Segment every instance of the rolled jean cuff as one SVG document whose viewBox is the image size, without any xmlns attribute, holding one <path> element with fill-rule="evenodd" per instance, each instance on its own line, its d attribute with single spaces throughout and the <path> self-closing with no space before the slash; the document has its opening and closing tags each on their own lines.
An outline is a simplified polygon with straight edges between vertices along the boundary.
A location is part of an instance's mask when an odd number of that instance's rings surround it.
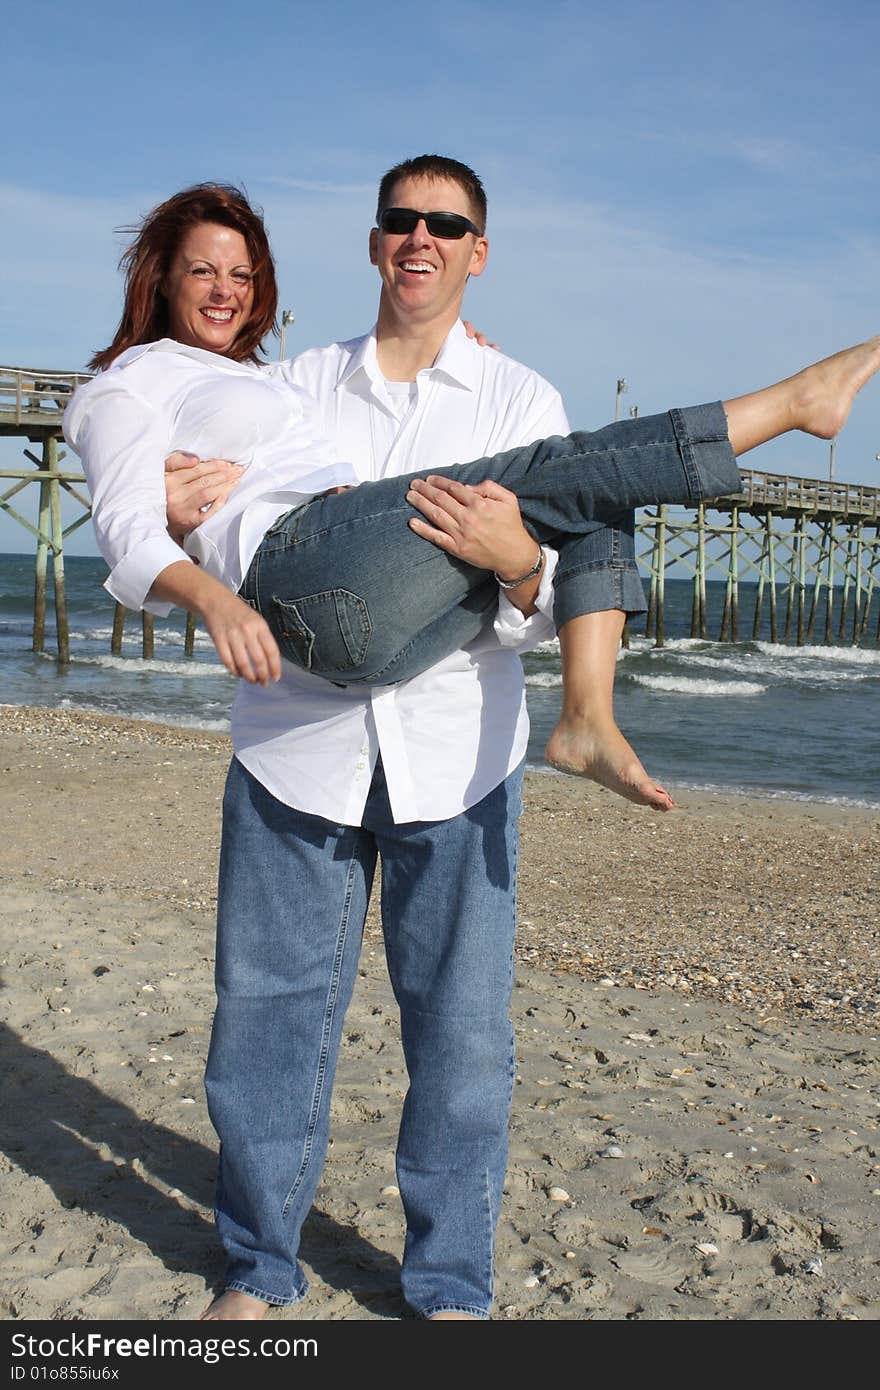
<svg viewBox="0 0 880 1390">
<path fill-rule="evenodd" d="M 669 413 L 693 501 L 698 502 L 742 492 L 742 481 L 729 439 L 727 415 L 720 401 L 693 407 L 672 409 Z"/>
<path fill-rule="evenodd" d="M 307 1284 L 298 1292 L 290 1296 L 277 1295 L 269 1292 L 259 1287 L 240 1280 L 231 1279 L 224 1282 L 224 1291 L 239 1292 L 243 1293 L 261 1301 L 272 1307 L 288 1307 L 300 1302 L 304 1299 L 308 1291 Z"/>
<path fill-rule="evenodd" d="M 594 568 L 585 567 L 562 571 L 557 569 L 554 579 L 553 621 L 557 630 L 572 618 L 589 613 L 611 610 L 621 610 L 630 618 L 645 612 L 647 608 L 642 584 L 635 562 L 605 563 Z"/>
<path fill-rule="evenodd" d="M 490 1316 L 488 1310 L 474 1305 L 459 1303 L 439 1303 L 428 1306 L 425 1310 L 419 1311 L 418 1316 L 424 1319 L 430 1319 L 435 1313 L 446 1312 L 464 1313 L 475 1319 L 488 1320 Z"/>
</svg>

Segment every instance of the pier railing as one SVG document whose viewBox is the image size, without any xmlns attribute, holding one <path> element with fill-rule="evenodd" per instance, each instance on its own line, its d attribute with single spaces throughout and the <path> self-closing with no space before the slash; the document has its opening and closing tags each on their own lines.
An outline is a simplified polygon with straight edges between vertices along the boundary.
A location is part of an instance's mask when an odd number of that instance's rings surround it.
<svg viewBox="0 0 880 1390">
<path fill-rule="evenodd" d="M 743 491 L 728 498 L 717 499 L 712 505 L 715 509 L 726 510 L 734 506 L 755 514 L 771 512 L 780 517 L 791 518 L 810 513 L 819 519 L 833 518 L 843 521 L 854 519 L 880 521 L 880 488 L 786 475 L 751 469 L 742 469 Z"/>
<path fill-rule="evenodd" d="M 17 368 L 0 366 L 0 430 L 5 433 L 20 432 L 23 426 L 32 426 L 38 429 L 53 428 L 60 430 L 61 418 L 65 407 L 76 388 L 90 378 L 90 374 L 42 369 Z"/>
</svg>

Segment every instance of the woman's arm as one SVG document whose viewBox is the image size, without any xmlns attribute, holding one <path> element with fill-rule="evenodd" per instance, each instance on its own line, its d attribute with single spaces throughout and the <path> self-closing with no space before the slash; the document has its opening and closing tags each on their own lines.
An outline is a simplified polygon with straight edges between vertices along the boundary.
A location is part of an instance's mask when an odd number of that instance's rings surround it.
<svg viewBox="0 0 880 1390">
<path fill-rule="evenodd" d="M 280 677 L 280 657 L 277 646 L 263 619 L 241 599 L 190 559 L 167 533 L 163 458 L 169 451 L 169 430 L 165 413 L 132 391 L 123 371 L 96 379 L 75 396 L 65 418 L 66 438 L 82 459 L 92 498 L 93 522 L 101 551 L 111 570 L 107 586 L 112 595 L 129 608 L 143 608 L 164 616 L 174 604 L 199 614 L 227 670 L 253 683 L 265 684 Z"/>
<path fill-rule="evenodd" d="M 169 422 L 165 412 L 133 391 L 128 379 L 128 368 L 98 376 L 76 392 L 64 416 L 66 440 L 81 458 L 91 497 L 93 523 L 98 546 L 111 571 L 105 585 L 115 599 L 131 609 L 145 608 L 160 616 L 166 616 L 170 605 L 158 603 L 150 593 L 157 574 L 174 562 L 191 563 L 180 546 L 167 533 L 163 461 L 171 448 Z"/>
<path fill-rule="evenodd" d="M 281 659 L 277 644 L 263 618 L 245 602 L 198 566 L 187 560 L 170 564 L 158 575 L 151 589 L 151 596 L 192 611 L 201 618 L 223 663 L 232 674 L 263 686 L 281 678 Z"/>
</svg>

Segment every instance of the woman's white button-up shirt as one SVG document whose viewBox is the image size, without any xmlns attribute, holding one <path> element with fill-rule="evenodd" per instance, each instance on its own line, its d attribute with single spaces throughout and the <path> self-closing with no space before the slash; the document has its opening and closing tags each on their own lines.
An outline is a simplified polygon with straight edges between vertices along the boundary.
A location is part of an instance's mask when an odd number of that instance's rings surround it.
<svg viewBox="0 0 880 1390">
<path fill-rule="evenodd" d="M 105 587 L 124 605 L 166 615 L 172 606 L 147 597 L 158 574 L 174 561 L 196 560 L 228 587 L 238 590 L 262 535 L 277 517 L 321 490 L 358 481 L 353 466 L 337 462 L 338 454 L 320 440 L 314 403 L 299 387 L 263 369 L 167 339 L 127 350 L 106 370 L 78 389 L 64 415 L 65 438 L 82 459 L 91 494 L 93 521 L 99 547 L 111 570 Z M 167 534 L 164 459 L 176 449 L 191 452 L 202 458 L 225 458 L 245 465 L 248 471 L 225 505 L 188 536 L 182 549 Z"/>
</svg>

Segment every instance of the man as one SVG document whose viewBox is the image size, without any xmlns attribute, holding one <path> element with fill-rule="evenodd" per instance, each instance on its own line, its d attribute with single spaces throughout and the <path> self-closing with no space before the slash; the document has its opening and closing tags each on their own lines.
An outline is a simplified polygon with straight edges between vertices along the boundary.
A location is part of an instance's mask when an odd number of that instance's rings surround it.
<svg viewBox="0 0 880 1390">
<path fill-rule="evenodd" d="M 377 855 L 382 855 L 382 923 L 410 1082 L 398 1140 L 398 1180 L 408 1224 L 401 1281 L 412 1310 L 430 1319 L 488 1317 L 492 1294 L 493 1243 L 504 1177 L 514 1056 L 508 1011 L 512 974 L 518 816 L 528 727 L 518 652 L 549 636 L 554 555 L 524 530 L 513 495 L 492 483 L 473 489 L 426 488 L 414 502 L 414 530 L 464 560 L 496 571 L 501 587 L 495 628 L 414 680 L 366 692 L 332 685 L 288 665 L 276 686 L 240 685 L 233 714 L 234 759 L 225 799 L 218 938 L 218 1005 L 206 1082 L 212 1116 L 222 1139 L 217 1222 L 231 1261 L 226 1290 L 205 1314 L 209 1319 L 259 1318 L 269 1305 L 296 1302 L 307 1290 L 295 1250 L 324 1162 L 332 1079 L 344 1012 L 350 996 Z M 558 393 L 535 373 L 468 340 L 459 319 L 466 281 L 486 266 L 485 194 L 474 172 L 453 160 L 427 155 L 394 167 L 382 181 L 369 255 L 382 280 L 377 326 L 362 338 L 306 352 L 283 370 L 318 401 L 324 432 L 364 481 L 487 455 L 569 429 Z M 578 620 L 578 659 L 599 662 L 608 704 L 622 614 L 611 610 L 641 606 L 634 564 L 596 570 L 598 613 Z M 637 760 L 621 773 L 621 748 L 608 750 L 606 780 L 638 800 L 652 800 Z"/>
</svg>

